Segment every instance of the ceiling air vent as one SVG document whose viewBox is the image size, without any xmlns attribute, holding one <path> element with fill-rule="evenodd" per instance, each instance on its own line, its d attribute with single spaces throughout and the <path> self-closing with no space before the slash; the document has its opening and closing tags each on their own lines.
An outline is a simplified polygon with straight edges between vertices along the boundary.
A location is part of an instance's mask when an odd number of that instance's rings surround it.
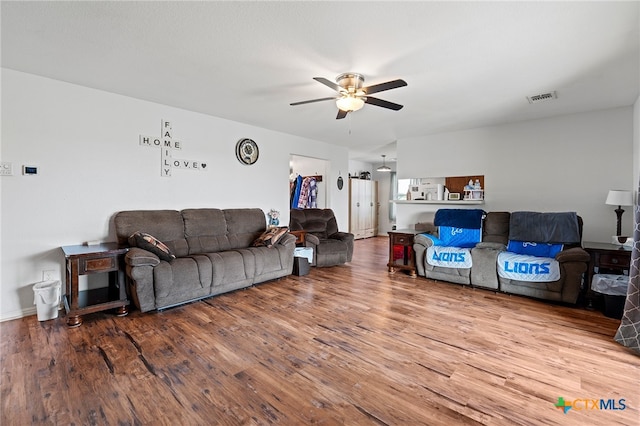
<svg viewBox="0 0 640 426">
<path fill-rule="evenodd" d="M 552 91 L 552 92 L 541 94 L 530 96 L 527 97 L 528 102 L 531 104 L 539 103 L 555 99 L 557 99 L 557 95 L 555 91 Z"/>
</svg>

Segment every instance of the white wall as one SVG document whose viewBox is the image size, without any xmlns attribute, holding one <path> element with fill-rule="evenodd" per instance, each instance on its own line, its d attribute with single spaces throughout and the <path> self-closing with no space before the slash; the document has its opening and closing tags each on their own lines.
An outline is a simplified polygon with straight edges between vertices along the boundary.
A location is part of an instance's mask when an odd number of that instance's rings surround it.
<svg viewBox="0 0 640 426">
<path fill-rule="evenodd" d="M 372 173 L 373 169 L 373 165 L 371 163 L 353 160 L 349 160 L 349 172 L 350 176 L 359 177 L 361 172 L 367 172 Z"/>
<path fill-rule="evenodd" d="M 327 180 L 335 183 L 340 169 L 344 176 L 348 166 L 348 152 L 344 148 L 205 115 L 113 94 L 2 68 L 2 129 L 1 160 L 13 162 L 14 176 L 1 177 L 1 243 L 0 320 L 34 313 L 32 283 L 42 280 L 42 271 L 53 269 L 62 277 L 63 259 L 60 246 L 78 244 L 90 240 L 116 240 L 110 221 L 116 211 L 134 209 L 178 209 L 194 207 L 257 207 L 266 212 L 273 208 L 282 212 L 281 224 L 289 221 L 289 163 L 291 153 L 328 160 Z M 173 170 L 173 177 L 160 177 L 160 150 L 138 145 L 139 134 L 160 136 L 162 118 L 173 122 L 173 137 L 184 143 L 180 158 L 208 162 L 207 171 Z M 348 229 L 348 191 L 339 191 L 335 185 L 328 185 L 327 196 L 329 206 L 334 209 L 341 229 Z M 235 158 L 235 144 L 241 138 L 252 138 L 259 144 L 260 157 L 255 165 L 241 165 Z M 39 166 L 39 176 L 21 176 L 20 168 L 25 164 Z"/>
<path fill-rule="evenodd" d="M 625 107 L 599 111 L 428 136 L 398 141 L 398 178 L 406 178 L 475 175 L 485 175 L 485 204 L 480 207 L 487 211 L 508 211 L 521 210 L 544 211 L 575 211 L 584 218 L 584 240 L 608 242 L 615 233 L 616 218 L 613 207 L 604 204 L 609 189 L 632 189 L 631 183 L 634 169 L 634 156 L 633 117 L 633 107 Z M 398 228 L 411 227 L 428 211 L 434 211 L 440 206 L 398 205 Z M 623 233 L 629 235 L 632 229 L 632 208 L 628 207 L 623 217 Z"/>
<path fill-rule="evenodd" d="M 387 236 L 389 231 L 391 231 L 395 222 L 389 219 L 390 199 L 390 189 L 391 181 L 389 172 L 377 172 L 374 167 L 374 171 L 371 178 L 378 181 L 378 200 L 379 204 L 378 219 L 378 235 Z M 395 171 L 395 164 L 386 164 L 390 167 Z"/>
<path fill-rule="evenodd" d="M 640 203 L 640 194 L 638 194 L 639 187 L 640 183 L 640 95 L 634 104 L 633 115 L 634 124 L 633 145 L 633 157 L 634 161 L 633 172 L 632 187 L 636 192 L 636 203 Z"/>
</svg>

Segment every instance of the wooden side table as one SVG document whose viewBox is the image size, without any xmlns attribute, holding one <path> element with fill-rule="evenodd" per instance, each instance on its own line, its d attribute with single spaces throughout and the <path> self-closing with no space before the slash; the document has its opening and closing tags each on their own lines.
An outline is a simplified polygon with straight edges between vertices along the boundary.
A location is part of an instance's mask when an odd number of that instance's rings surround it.
<svg viewBox="0 0 640 426">
<path fill-rule="evenodd" d="M 296 231 L 290 231 L 288 232 L 296 237 L 296 245 L 299 246 L 304 246 L 305 244 L 306 231 L 304 230 L 300 230 Z"/>
<path fill-rule="evenodd" d="M 415 253 L 413 249 L 414 236 L 422 232 L 411 229 L 406 229 L 404 230 L 395 230 L 389 232 L 389 260 L 387 265 L 389 273 L 394 273 L 398 270 L 403 270 L 408 271 L 411 277 L 417 277 L 417 271 L 415 261 Z M 400 258 L 396 258 L 395 253 L 396 246 L 400 248 L 402 255 Z"/>
<path fill-rule="evenodd" d="M 587 303 L 587 308 L 593 308 L 593 300 L 597 297 L 591 289 L 591 285 L 594 274 L 604 269 L 620 273 L 630 270 L 631 256 L 632 248 L 608 243 L 590 242 L 583 242 L 583 249 L 588 252 L 590 256 L 590 260 L 586 275 L 584 295 Z"/>
<path fill-rule="evenodd" d="M 82 315 L 116 308 L 116 315 L 121 316 L 127 315 L 129 302 L 127 298 L 125 286 L 124 257 L 129 248 L 119 246 L 115 243 L 102 243 L 104 244 L 86 246 L 82 245 L 63 246 L 61 248 L 65 256 L 66 268 L 66 291 L 64 302 L 67 315 L 67 326 L 76 327 L 82 324 Z M 79 276 L 97 273 L 109 273 L 109 286 L 102 288 L 79 291 Z"/>
</svg>

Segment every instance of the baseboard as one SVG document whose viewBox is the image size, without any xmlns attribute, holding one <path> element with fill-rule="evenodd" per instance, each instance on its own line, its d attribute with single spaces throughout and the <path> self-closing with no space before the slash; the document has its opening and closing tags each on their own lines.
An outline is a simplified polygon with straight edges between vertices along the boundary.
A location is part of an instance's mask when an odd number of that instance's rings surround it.
<svg viewBox="0 0 640 426">
<path fill-rule="evenodd" d="M 34 306 L 24 309 L 0 314 L 0 322 L 2 322 L 21 318 L 37 314 L 37 308 Z"/>
</svg>

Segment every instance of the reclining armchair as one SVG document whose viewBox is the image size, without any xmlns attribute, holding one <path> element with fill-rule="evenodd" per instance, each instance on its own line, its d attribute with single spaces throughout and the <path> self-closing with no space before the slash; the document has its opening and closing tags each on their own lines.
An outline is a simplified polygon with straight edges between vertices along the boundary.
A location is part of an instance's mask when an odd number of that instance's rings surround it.
<svg viewBox="0 0 640 426">
<path fill-rule="evenodd" d="M 290 231 L 305 231 L 305 246 L 313 248 L 313 261 L 310 265 L 321 267 L 338 265 L 352 261 L 354 237 L 353 233 L 342 232 L 338 231 L 338 227 L 334 212 L 330 209 L 292 209 L 290 212 L 290 220 L 289 227 Z"/>
</svg>

